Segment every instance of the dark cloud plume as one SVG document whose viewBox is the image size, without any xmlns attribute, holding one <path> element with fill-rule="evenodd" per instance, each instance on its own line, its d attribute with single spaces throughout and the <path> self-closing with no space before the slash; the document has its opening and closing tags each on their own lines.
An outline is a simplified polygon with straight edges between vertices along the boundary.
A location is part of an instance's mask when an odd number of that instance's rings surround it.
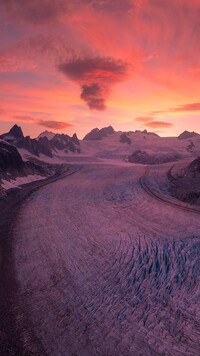
<svg viewBox="0 0 200 356">
<path fill-rule="evenodd" d="M 68 62 L 58 66 L 59 70 L 65 74 L 71 79 L 76 81 L 85 80 L 90 80 L 95 77 L 97 79 L 109 82 L 109 81 L 113 82 L 117 82 L 124 78 L 127 70 L 127 64 L 119 60 L 113 58 L 101 57 L 97 57 L 93 58 L 75 58 Z"/>
<path fill-rule="evenodd" d="M 87 103 L 90 109 L 105 110 L 106 108 L 105 102 L 108 96 L 113 85 L 123 80 L 126 76 L 128 68 L 128 64 L 116 59 L 104 57 L 97 57 L 95 58 L 76 58 L 66 63 L 60 64 L 58 67 L 59 71 L 66 75 L 69 79 L 79 83 L 82 90 L 81 94 L 81 98 Z"/>
<path fill-rule="evenodd" d="M 57 130 L 66 128 L 74 126 L 72 124 L 64 122 L 56 121 L 51 120 L 53 121 L 51 121 L 39 120 L 37 123 L 42 126 L 47 127 L 45 128 L 55 129 Z"/>
<path fill-rule="evenodd" d="M 102 89 L 98 83 L 94 83 L 90 85 L 83 85 L 82 88 L 81 98 L 86 102 L 90 109 L 95 109 L 101 111 L 106 110 L 105 99 L 102 97 L 103 95 Z"/>
</svg>

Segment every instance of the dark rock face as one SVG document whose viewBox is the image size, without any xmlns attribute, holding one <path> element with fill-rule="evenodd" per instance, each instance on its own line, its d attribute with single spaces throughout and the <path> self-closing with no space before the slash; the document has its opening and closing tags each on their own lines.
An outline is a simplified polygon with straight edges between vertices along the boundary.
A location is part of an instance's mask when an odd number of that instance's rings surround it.
<svg viewBox="0 0 200 356">
<path fill-rule="evenodd" d="M 19 148 L 23 148 L 27 150 L 34 155 L 39 156 L 40 152 L 41 153 L 47 156 L 52 157 L 52 154 L 49 142 L 47 138 L 45 137 L 41 137 L 38 141 L 35 139 L 31 139 L 30 136 L 27 136 L 17 142 L 16 146 Z"/>
<path fill-rule="evenodd" d="M 73 143 L 79 146 L 80 146 L 80 143 L 78 138 L 76 134 L 77 133 L 73 134 L 72 138 L 71 139 Z"/>
<path fill-rule="evenodd" d="M 49 141 L 50 145 L 51 148 L 54 149 L 63 150 L 66 152 L 70 151 L 73 152 L 80 152 L 79 144 L 80 146 L 80 144 L 76 135 L 75 135 L 71 138 L 70 136 L 62 134 L 56 134 L 53 139 Z"/>
<path fill-rule="evenodd" d="M 0 173 L 8 172 L 8 173 L 14 170 L 19 172 L 20 170 L 21 172 L 24 167 L 24 163 L 19 153 L 15 147 L 4 142 L 1 142 L 0 140 Z"/>
<path fill-rule="evenodd" d="M 107 136 L 115 133 L 114 128 L 113 130 L 112 126 L 108 126 L 110 127 L 106 127 L 101 129 L 96 128 L 94 129 L 86 135 L 83 139 L 84 140 L 100 140 L 105 137 Z"/>
<path fill-rule="evenodd" d="M 120 142 L 123 143 L 131 144 L 131 140 L 130 139 L 127 135 L 128 134 L 125 133 L 121 134 L 120 138 Z"/>
<path fill-rule="evenodd" d="M 180 159 L 181 158 L 178 154 L 170 155 L 155 155 L 157 156 L 150 155 L 146 152 L 144 151 L 138 150 L 133 153 L 133 154 L 129 156 L 129 162 L 134 163 L 145 164 L 152 165 L 159 164 L 176 161 Z"/>
<path fill-rule="evenodd" d="M 168 175 L 168 178 L 171 184 L 171 186 L 170 190 L 172 195 L 178 199 L 185 202 L 196 205 L 200 205 L 200 157 L 198 157 L 198 158 L 192 161 L 181 173 L 174 176 L 172 174 Z"/>
<path fill-rule="evenodd" d="M 3 179 L 9 182 L 16 179 L 18 177 L 25 177 L 28 175 L 39 175 L 45 177 L 54 174 L 54 166 L 49 164 L 41 163 L 40 161 L 36 162 L 24 162 L 16 147 L 7 143 L 8 142 L 0 141 L 0 196 L 6 195 L 5 194 L 1 186 L 1 180 Z"/>
<path fill-rule="evenodd" d="M 52 150 L 56 149 L 65 150 L 65 152 L 71 151 L 72 152 L 80 152 L 80 143 L 75 133 L 72 138 L 70 136 L 62 134 L 56 134 L 50 141 L 46 136 L 40 137 L 37 141 L 36 139 L 32 139 L 28 136 L 24 137 L 23 133 L 20 127 L 16 125 L 14 125 L 9 132 L 0 136 L 1 138 L 10 143 L 15 145 L 16 147 L 25 149 L 35 156 L 39 156 L 39 154 L 43 154 L 49 157 L 53 157 Z"/>
<path fill-rule="evenodd" d="M 197 133 L 193 131 L 194 132 L 185 131 L 179 135 L 178 138 L 178 139 L 182 140 L 183 139 L 189 139 L 193 137 L 198 135 L 198 133 Z"/>
<path fill-rule="evenodd" d="M 192 161 L 189 165 L 187 170 L 187 174 L 191 174 L 194 178 L 195 177 L 200 174 L 200 157 L 198 157 L 198 158 Z"/>
<path fill-rule="evenodd" d="M 192 140 L 189 140 L 189 143 L 187 147 L 186 148 L 188 152 L 193 152 L 193 150 L 195 147 L 195 145 Z"/>
<path fill-rule="evenodd" d="M 47 156 L 52 157 L 52 154 L 50 145 L 49 141 L 47 137 L 42 137 L 37 141 L 38 143 L 38 148 L 40 152 L 41 153 Z"/>
<path fill-rule="evenodd" d="M 21 127 L 17 126 L 19 125 L 14 125 L 9 132 L 9 134 L 13 136 L 13 137 L 17 139 L 21 139 L 24 138 L 24 137 Z"/>
<path fill-rule="evenodd" d="M 83 139 L 84 140 L 99 140 L 101 139 L 100 134 L 100 130 L 97 128 L 94 129 L 86 135 Z"/>
</svg>

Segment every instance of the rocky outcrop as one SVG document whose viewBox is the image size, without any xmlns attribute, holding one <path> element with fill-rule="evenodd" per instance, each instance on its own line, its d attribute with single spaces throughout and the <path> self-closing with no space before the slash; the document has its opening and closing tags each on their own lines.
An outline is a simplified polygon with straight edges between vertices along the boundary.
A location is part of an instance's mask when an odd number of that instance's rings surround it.
<svg viewBox="0 0 200 356">
<path fill-rule="evenodd" d="M 191 204 L 200 205 L 200 157 L 198 157 L 198 158 L 192 161 L 185 169 L 178 172 L 175 176 L 172 174 L 168 175 L 169 180 L 171 185 L 170 190 L 172 195 L 178 199 L 180 200 Z"/>
<path fill-rule="evenodd" d="M 75 145 L 80 146 L 80 143 L 78 138 L 76 134 L 77 133 L 73 134 L 73 135 L 71 139 L 71 140 Z"/>
<path fill-rule="evenodd" d="M 17 150 L 16 147 L 11 145 L 6 142 L 0 141 L 0 174 L 6 173 L 10 173 L 14 171 L 19 172 L 20 172 L 25 168 L 24 163 L 21 157 L 21 156 Z"/>
<path fill-rule="evenodd" d="M 151 155 L 145 151 L 138 150 L 133 153 L 133 154 L 129 156 L 128 161 L 131 163 L 136 163 L 148 165 L 153 165 L 165 163 L 169 162 L 173 162 L 179 160 L 181 157 L 177 154 L 166 155 L 162 154 L 163 155 L 154 154 L 156 155 Z"/>
<path fill-rule="evenodd" d="M 100 129 L 96 128 L 89 132 L 83 139 L 84 140 L 100 140 L 105 137 L 107 136 L 115 133 L 114 128 L 113 130 L 112 126 L 110 126 Z"/>
<path fill-rule="evenodd" d="M 131 144 L 131 141 L 129 137 L 128 137 L 126 133 L 122 133 L 120 136 L 120 142 L 123 143 Z"/>
<path fill-rule="evenodd" d="M 47 156 L 52 157 L 52 154 L 48 139 L 46 137 L 42 137 L 38 140 L 34 139 L 31 139 L 30 136 L 27 136 L 17 142 L 16 145 L 18 148 L 22 148 L 27 150 L 32 154 L 37 156 L 41 153 Z"/>
<path fill-rule="evenodd" d="M 193 141 L 191 140 L 189 140 L 189 143 L 187 147 L 186 148 L 187 151 L 192 153 L 195 147 L 195 145 Z"/>
<path fill-rule="evenodd" d="M 80 152 L 79 144 L 80 146 L 80 144 L 76 135 L 71 138 L 70 136 L 62 134 L 56 134 L 53 139 L 49 141 L 50 147 L 53 149 L 63 150 L 66 152 Z"/>
<path fill-rule="evenodd" d="M 194 179 L 197 175 L 200 179 L 200 157 L 198 157 L 198 158 L 192 161 L 188 166 L 186 172 L 187 175 L 190 175 L 194 177 Z"/>
</svg>

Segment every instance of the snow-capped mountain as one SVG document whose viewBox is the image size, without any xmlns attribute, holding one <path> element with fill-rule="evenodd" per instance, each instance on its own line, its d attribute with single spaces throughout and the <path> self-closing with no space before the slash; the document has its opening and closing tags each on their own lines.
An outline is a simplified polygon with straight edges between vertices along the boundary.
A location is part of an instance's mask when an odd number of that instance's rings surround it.
<svg viewBox="0 0 200 356">
<path fill-rule="evenodd" d="M 50 158 L 56 157 L 56 149 L 63 150 L 66 155 L 69 152 L 75 152 L 79 153 L 80 151 L 79 145 L 79 141 L 75 133 L 73 137 L 63 134 L 55 134 L 51 132 L 46 131 L 39 135 L 37 139 L 33 139 L 28 136 L 25 137 L 20 126 L 14 125 L 9 132 L 1 135 L 0 138 L 11 144 L 15 145 L 19 150 L 23 150 L 27 151 L 26 157 L 29 154 L 36 156 L 39 158 L 41 154 Z M 22 151 L 21 153 L 26 153 Z"/>
<path fill-rule="evenodd" d="M 39 139 L 45 137 L 49 140 L 53 139 L 55 137 L 56 133 L 46 130 L 44 132 L 40 133 L 38 137 L 37 138 L 38 141 Z"/>
<path fill-rule="evenodd" d="M 62 134 L 47 135 L 50 137 L 49 138 L 43 134 L 37 139 L 33 139 L 28 136 L 25 137 L 20 126 L 14 125 L 8 133 L 5 133 L 0 136 L 0 195 L 4 194 L 6 190 L 28 182 L 43 179 L 54 173 L 56 165 L 66 163 L 66 159 L 69 152 L 77 154 L 80 152 L 80 143 L 75 133 L 72 137 Z"/>
<path fill-rule="evenodd" d="M 21 155 L 22 162 L 30 162 L 44 166 L 44 162 L 51 164 L 75 163 L 79 161 L 84 162 L 88 162 L 95 161 L 100 163 L 107 162 L 130 164 L 156 165 L 169 162 L 174 163 L 187 159 L 188 163 L 200 156 L 200 135 L 193 132 L 184 132 L 178 137 L 161 137 L 151 132 L 143 131 L 139 131 L 117 132 L 110 126 L 100 129 L 96 128 L 87 134 L 81 142 L 75 133 L 72 137 L 65 134 L 56 134 L 52 132 L 45 131 L 38 136 L 37 139 L 33 139 L 28 136 L 25 137 L 22 130 L 19 126 L 14 125 L 9 132 L 1 135 L 0 139 L 4 141 L 1 150 L 1 163 L 5 158 L 5 144 L 10 145 L 8 157 L 13 154 L 15 162 L 16 154 Z M 2 167 L 0 167 L 1 171 L 2 174 Z"/>
</svg>

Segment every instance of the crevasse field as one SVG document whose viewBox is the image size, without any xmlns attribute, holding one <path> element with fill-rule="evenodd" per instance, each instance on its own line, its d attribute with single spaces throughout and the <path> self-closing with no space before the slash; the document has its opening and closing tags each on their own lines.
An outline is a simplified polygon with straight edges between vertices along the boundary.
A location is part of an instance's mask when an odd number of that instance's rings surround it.
<svg viewBox="0 0 200 356">
<path fill-rule="evenodd" d="M 22 207 L 15 229 L 15 241 L 16 271 L 20 289 L 20 297 L 18 303 L 18 321 L 27 349 L 35 354 L 56 355 L 181 355 L 198 356 L 200 351 L 199 314 L 199 250 L 200 222 L 198 208 L 189 210 L 183 202 L 173 206 L 173 198 L 167 197 L 165 175 L 170 165 L 162 165 L 152 168 L 147 178 L 145 166 L 115 162 L 98 164 L 86 162 L 74 165 L 75 174 L 48 185 L 35 192 Z"/>
</svg>

